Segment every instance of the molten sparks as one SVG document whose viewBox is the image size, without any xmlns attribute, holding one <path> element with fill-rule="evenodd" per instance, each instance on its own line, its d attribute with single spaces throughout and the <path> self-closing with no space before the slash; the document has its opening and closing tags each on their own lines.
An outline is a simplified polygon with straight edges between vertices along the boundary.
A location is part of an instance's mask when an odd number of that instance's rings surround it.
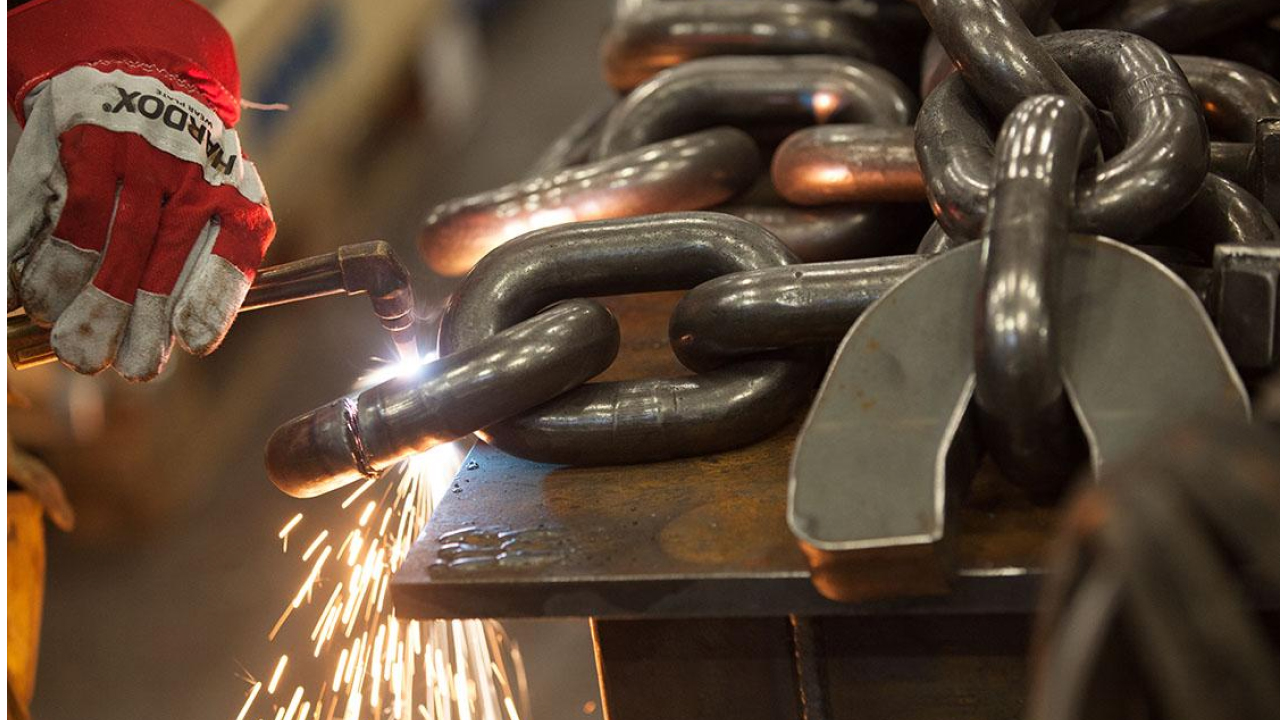
<svg viewBox="0 0 1280 720">
<path fill-rule="evenodd" d="M 283 542 L 284 551 L 287 552 L 288 546 L 288 537 L 290 532 L 303 520 L 303 513 L 298 513 L 282 528 L 278 534 L 278 536 Z"/>
<path fill-rule="evenodd" d="M 486 621 L 405 621 L 396 615 L 387 596 L 390 581 L 461 464 L 461 450 L 451 443 L 410 458 L 379 480 L 363 482 L 340 503 L 342 526 L 303 528 L 304 515 L 298 512 L 278 533 L 288 555 L 288 539 L 296 530 L 311 538 L 299 556 L 304 578 L 267 637 L 273 641 L 295 612 L 306 618 L 303 630 L 286 634 L 308 649 L 291 667 L 289 655 L 281 655 L 267 683 L 254 682 L 235 720 L 360 720 L 519 720 L 518 708 L 526 707 L 525 678 L 519 652 L 498 623 Z M 416 370 L 422 361 L 386 365 L 360 381 L 361 388 Z M 288 668 L 296 689 L 287 697 L 275 695 Z M 356 503 L 371 489 L 371 497 Z"/>
<path fill-rule="evenodd" d="M 267 688 L 268 695 L 274 693 L 281 678 L 288 661 L 288 655 L 282 655 L 277 664 Z"/>
</svg>

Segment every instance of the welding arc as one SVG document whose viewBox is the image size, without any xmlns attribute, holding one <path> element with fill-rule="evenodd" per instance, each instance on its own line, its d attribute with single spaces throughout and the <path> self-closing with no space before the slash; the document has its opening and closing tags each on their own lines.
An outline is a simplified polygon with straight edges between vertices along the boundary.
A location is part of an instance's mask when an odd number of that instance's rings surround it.
<svg viewBox="0 0 1280 720">
<path fill-rule="evenodd" d="M 397 377 L 361 392 L 355 399 L 341 398 L 285 423 L 274 432 L 267 445 L 266 464 L 269 477 L 281 490 L 295 497 L 315 497 L 362 478 L 375 476 L 404 459 L 535 407 L 575 387 L 604 371 L 616 356 L 619 345 L 618 323 L 606 308 L 590 300 L 572 300 L 554 306 L 469 348 L 424 365 L 411 375 Z"/>
</svg>

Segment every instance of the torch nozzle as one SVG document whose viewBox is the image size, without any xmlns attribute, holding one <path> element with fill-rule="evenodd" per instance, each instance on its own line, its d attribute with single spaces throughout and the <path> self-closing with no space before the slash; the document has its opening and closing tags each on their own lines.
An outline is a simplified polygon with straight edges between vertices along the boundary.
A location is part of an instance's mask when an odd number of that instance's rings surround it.
<svg viewBox="0 0 1280 720">
<path fill-rule="evenodd" d="M 397 258 L 389 244 L 382 240 L 344 246 L 337 251 L 337 262 L 341 273 L 343 286 L 348 294 L 367 294 L 385 329 L 391 334 L 401 361 L 411 361 L 419 357 L 414 294 L 407 271 Z"/>
</svg>

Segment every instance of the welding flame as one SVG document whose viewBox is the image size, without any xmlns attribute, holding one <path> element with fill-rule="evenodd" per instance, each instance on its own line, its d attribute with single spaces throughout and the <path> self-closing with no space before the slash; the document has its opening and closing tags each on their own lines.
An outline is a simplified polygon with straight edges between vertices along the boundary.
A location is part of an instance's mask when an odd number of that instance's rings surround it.
<svg viewBox="0 0 1280 720">
<path fill-rule="evenodd" d="M 266 683 L 253 680 L 235 720 L 357 720 L 363 717 L 400 720 L 519 720 L 522 711 L 527 717 L 527 689 L 520 652 L 497 622 L 473 620 L 405 621 L 396 615 L 386 597 L 389 583 L 462 463 L 462 449 L 449 443 L 411 457 L 379 479 L 365 481 L 340 503 L 344 526 L 308 527 L 302 512 L 295 515 L 277 533 L 287 555 L 291 538 L 304 537 L 292 544 L 306 575 L 267 637 L 272 642 L 291 617 L 306 615 L 311 625 L 308 645 L 290 654 L 281 654 Z M 411 359 L 380 366 L 356 383 L 360 389 L 415 370 L 433 358 Z M 286 681 L 299 662 L 328 665 L 318 688 Z"/>
</svg>

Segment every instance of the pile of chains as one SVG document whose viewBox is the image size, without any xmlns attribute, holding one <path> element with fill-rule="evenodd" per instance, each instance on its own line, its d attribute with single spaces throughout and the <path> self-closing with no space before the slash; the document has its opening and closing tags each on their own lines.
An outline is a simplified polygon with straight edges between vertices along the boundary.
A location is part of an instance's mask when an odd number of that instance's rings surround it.
<svg viewBox="0 0 1280 720">
<path fill-rule="evenodd" d="M 422 369 L 298 417 L 275 432 L 266 454 L 271 479 L 293 495 L 314 495 L 380 472 L 413 453 L 474 433 L 504 452 L 538 462 L 581 465 L 644 463 L 718 452 L 762 440 L 810 409 L 793 458 L 788 518 L 824 595 L 859 600 L 877 563 L 929 592 L 945 581 L 953 508 L 983 452 L 1036 502 L 1056 502 L 1083 466 L 1100 476 L 1166 472 L 1184 524 L 1133 482 L 1071 506 L 1078 525 L 1068 564 L 1074 580 L 1056 588 L 1043 665 L 1095 668 L 1118 622 L 1136 642 L 1140 670 L 1160 682 L 1162 703 L 1207 686 L 1186 676 L 1214 665 L 1210 656 L 1182 665 L 1157 659 L 1160 633 L 1139 616 L 1176 628 L 1185 614 L 1141 615 L 1164 576 L 1125 573 L 1137 554 L 1202 557 L 1224 578 L 1249 557 L 1249 542 L 1278 550 L 1276 523 L 1259 519 L 1217 545 L 1230 507 L 1280 513 L 1277 470 L 1256 459 L 1266 453 L 1223 432 L 1165 434 L 1255 480 L 1223 483 L 1208 494 L 1192 470 L 1125 470 L 1124 461 L 1173 419 L 1202 416 L 1254 438 L 1247 388 L 1280 365 L 1280 82 L 1280 3 L 1276 0 L 854 0 L 847 2 L 670 0 L 620 3 L 602 46 L 604 74 L 621 98 L 584 115 L 515 183 L 433 208 L 420 231 L 420 250 L 431 269 L 464 277 L 440 318 L 439 358 Z M 612 363 L 619 349 L 618 322 L 594 297 L 685 290 L 669 321 L 671 347 L 691 376 L 589 383 Z M 1233 716 L 1280 717 L 1280 695 L 1221 679 L 1241 662 L 1223 662 L 1203 697 L 1234 698 Z M 1109 688 L 1082 674 L 1072 703 L 1041 699 L 1039 717 L 1084 717 Z M 1204 582 L 1187 591 L 1240 617 L 1244 603 L 1232 580 L 1230 603 Z M 1055 622 L 1092 627 L 1094 645 L 1053 644 Z M 1222 639 L 1186 633 L 1178 652 L 1230 648 Z M 1182 531 L 1180 546 L 1116 539 L 1129 530 L 1147 540 Z M 1276 661 L 1254 642 L 1252 679 Z M 1280 593 L 1280 577 L 1263 572 L 1257 581 Z"/>
<path fill-rule="evenodd" d="M 411 453 L 475 432 L 505 452 L 537 461 L 572 464 L 640 463 L 721 451 L 766 437 L 807 407 L 823 356 L 878 299 L 935 258 L 980 239 L 982 285 L 976 347 L 977 397 L 1003 471 L 1041 496 L 1054 496 L 1062 484 L 1062 384 L 1056 371 L 1067 307 L 1068 232 L 1102 235 L 1141 250 L 1137 263 L 1178 274 L 1208 314 L 1233 362 L 1222 374 L 1265 372 L 1277 364 L 1276 276 L 1280 266 L 1280 82 L 1243 62 L 1171 54 L 1143 34 L 1178 50 L 1221 44 L 1236 56 L 1280 54 L 1268 16 L 1280 12 L 1276 0 L 1080 2 L 1055 10 L 1050 0 L 787 2 L 669 0 L 622 4 L 603 44 L 604 75 L 623 97 L 582 117 L 538 160 L 525 180 L 433 208 L 420 234 L 420 249 L 429 266 L 446 275 L 466 274 L 441 318 L 438 361 L 420 376 L 396 380 L 317 412 L 342 433 L 282 429 L 273 445 L 277 479 L 328 476 L 326 488 L 383 470 Z M 586 297 L 687 289 L 670 322 L 671 343 L 680 361 L 697 374 L 684 379 L 587 383 L 611 363 L 618 347 L 616 323 L 605 308 Z M 304 469 L 287 453 L 289 440 L 325 446 Z M 923 105 L 906 83 L 919 76 Z M 1108 28 L 1061 31 L 1057 23 Z M 961 326 L 971 317 L 939 307 Z"/>
</svg>

